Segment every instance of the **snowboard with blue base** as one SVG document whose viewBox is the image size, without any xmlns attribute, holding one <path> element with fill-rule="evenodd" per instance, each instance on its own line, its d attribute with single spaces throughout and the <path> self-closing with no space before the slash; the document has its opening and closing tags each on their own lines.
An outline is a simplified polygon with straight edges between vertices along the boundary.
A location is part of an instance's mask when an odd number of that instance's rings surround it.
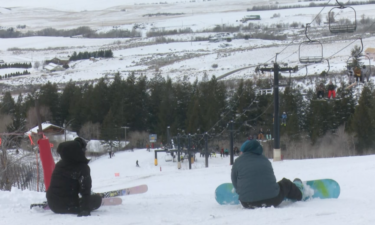
<svg viewBox="0 0 375 225">
<path fill-rule="evenodd" d="M 319 180 L 302 181 L 304 190 L 303 197 L 304 195 L 303 201 L 310 199 L 318 198 L 321 199 L 338 198 L 340 194 L 340 186 L 335 180 L 331 179 L 317 179 Z M 238 197 L 239 197 L 234 188 L 232 183 L 225 183 L 218 186 L 215 191 L 215 198 L 217 202 L 221 205 L 236 205 L 240 204 Z"/>
</svg>

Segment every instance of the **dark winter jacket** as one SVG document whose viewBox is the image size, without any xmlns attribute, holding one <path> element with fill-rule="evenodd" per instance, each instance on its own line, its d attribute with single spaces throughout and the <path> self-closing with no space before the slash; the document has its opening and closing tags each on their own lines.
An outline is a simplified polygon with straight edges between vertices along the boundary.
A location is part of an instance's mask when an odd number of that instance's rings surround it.
<svg viewBox="0 0 375 225">
<path fill-rule="evenodd" d="M 56 213 L 79 213 L 84 210 L 89 211 L 89 207 L 92 181 L 90 174 L 90 169 L 88 165 L 89 160 L 87 159 L 80 143 L 76 141 L 70 141 L 59 144 L 57 151 L 61 155 L 61 160 L 56 165 L 52 175 L 50 186 L 47 192 L 47 197 L 48 203 L 52 211 Z M 81 202 L 79 199 L 78 193 L 82 196 Z"/>
<path fill-rule="evenodd" d="M 320 85 L 318 86 L 317 87 L 317 91 L 320 91 L 325 92 L 325 88 L 324 85 Z"/>
<path fill-rule="evenodd" d="M 248 203 L 259 201 L 276 197 L 279 193 L 280 189 L 275 177 L 272 166 L 270 162 L 266 157 L 262 155 L 263 149 L 259 142 L 255 140 L 247 140 L 241 147 L 242 155 L 237 158 L 234 163 L 232 169 L 231 175 L 231 179 L 236 191 L 239 195 L 239 200 L 242 202 L 250 202 Z"/>
<path fill-rule="evenodd" d="M 328 85 L 328 90 L 332 91 L 335 90 L 335 85 L 331 84 Z"/>
</svg>

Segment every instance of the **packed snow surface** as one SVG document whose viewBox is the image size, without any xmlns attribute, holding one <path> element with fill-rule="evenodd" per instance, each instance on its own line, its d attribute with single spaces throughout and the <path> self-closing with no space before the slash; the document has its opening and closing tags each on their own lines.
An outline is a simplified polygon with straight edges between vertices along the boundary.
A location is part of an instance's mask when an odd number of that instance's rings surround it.
<svg viewBox="0 0 375 225">
<path fill-rule="evenodd" d="M 216 203 L 214 196 L 214 189 L 223 182 L 230 182 L 231 167 L 229 163 L 229 157 L 221 158 L 209 158 L 209 167 L 205 168 L 204 159 L 197 154 L 197 161 L 192 166 L 192 170 L 189 170 L 188 162 L 182 162 L 182 168 L 178 171 L 176 162 L 166 162 L 164 153 L 158 153 L 159 165 L 154 166 L 154 151 L 149 152 L 144 149 L 140 149 L 133 152 L 118 153 L 111 159 L 106 155 L 90 163 L 94 191 L 99 192 L 144 184 L 148 184 L 149 190 L 144 194 L 122 197 L 123 201 L 122 205 L 102 207 L 92 212 L 90 217 L 79 218 L 74 215 L 59 215 L 52 212 L 39 209 L 29 209 L 30 204 L 45 201 L 45 194 L 32 191 L 14 189 L 10 192 L 0 191 L 0 216 L 1 224 L 12 225 L 33 225 L 88 224 L 92 225 L 115 224 L 151 224 L 155 225 L 176 224 L 184 225 L 201 224 L 207 225 L 212 224 L 263 224 L 314 225 L 319 224 L 340 225 L 357 224 L 366 225 L 375 224 L 375 215 L 372 211 L 375 207 L 375 198 L 373 194 L 374 183 L 371 178 L 375 172 L 374 156 L 366 156 L 301 160 L 286 160 L 272 163 L 277 180 L 285 177 L 290 179 L 299 178 L 306 180 L 325 178 L 335 179 L 341 185 L 341 196 L 337 199 L 329 199 L 323 200 L 317 199 L 289 204 L 274 208 L 263 208 L 252 210 L 243 209 L 240 205 L 234 206 L 222 206 Z M 139 160 L 140 168 L 135 167 L 135 160 Z M 120 177 L 115 177 L 115 173 L 120 173 Z"/>
</svg>

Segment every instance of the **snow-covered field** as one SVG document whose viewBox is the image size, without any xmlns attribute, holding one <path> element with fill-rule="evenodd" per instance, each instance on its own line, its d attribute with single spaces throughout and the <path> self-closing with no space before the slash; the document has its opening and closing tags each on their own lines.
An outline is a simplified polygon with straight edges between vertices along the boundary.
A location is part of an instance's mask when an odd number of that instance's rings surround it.
<svg viewBox="0 0 375 225">
<path fill-rule="evenodd" d="M 317 199 L 289 204 L 285 204 L 280 207 L 251 210 L 244 209 L 240 206 L 222 206 L 217 204 L 214 198 L 214 190 L 219 184 L 230 181 L 231 166 L 229 164 L 229 158 L 209 158 L 209 168 L 204 167 L 204 158 L 197 157 L 198 161 L 192 165 L 193 169 L 189 171 L 188 162 L 184 162 L 181 170 L 177 170 L 177 164 L 172 162 L 165 162 L 163 154 L 158 153 L 159 163 L 158 167 L 154 165 L 154 151 L 149 152 L 144 149 L 140 149 L 133 152 L 117 153 L 113 159 L 104 156 L 90 163 L 94 191 L 100 192 L 143 184 L 147 184 L 149 188 L 148 192 L 144 194 L 122 197 L 123 201 L 122 205 L 102 207 L 92 213 L 91 217 L 79 218 L 74 215 L 60 215 L 39 209 L 28 209 L 31 203 L 41 202 L 45 200 L 45 194 L 31 191 L 22 191 L 14 189 L 10 192 L 0 191 L 0 216 L 1 224 L 12 225 L 33 225 L 88 224 L 92 225 L 115 224 L 152 224 L 156 225 L 175 224 L 206 224 L 263 224 L 314 225 L 318 224 L 327 225 L 371 225 L 375 223 L 375 216 L 372 212 L 375 206 L 375 198 L 373 194 L 374 183 L 371 178 L 375 172 L 374 160 L 375 156 L 367 156 L 302 160 L 287 160 L 279 162 L 272 162 L 277 180 L 284 177 L 292 179 L 298 177 L 304 180 L 323 178 L 331 178 L 337 180 L 341 187 L 341 196 L 337 199 L 329 199 L 323 200 Z M 140 168 L 135 167 L 135 160 L 139 160 Z M 115 177 L 114 173 L 120 173 L 120 177 Z"/>
</svg>

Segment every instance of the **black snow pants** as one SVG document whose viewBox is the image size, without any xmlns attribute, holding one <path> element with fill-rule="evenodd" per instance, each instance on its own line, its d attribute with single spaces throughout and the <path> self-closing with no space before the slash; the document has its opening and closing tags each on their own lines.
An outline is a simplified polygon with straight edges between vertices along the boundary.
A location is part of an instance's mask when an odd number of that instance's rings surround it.
<svg viewBox="0 0 375 225">
<path fill-rule="evenodd" d="M 318 99 L 319 98 L 323 98 L 324 96 L 324 91 L 318 91 L 317 94 Z"/>
<path fill-rule="evenodd" d="M 278 182 L 280 189 L 279 195 L 273 198 L 254 202 L 241 202 L 242 206 L 246 208 L 252 209 L 260 207 L 268 207 L 272 206 L 276 207 L 277 206 L 286 198 L 293 200 L 301 200 L 302 198 L 302 193 L 298 187 L 291 181 L 285 178 L 282 179 L 282 180 Z"/>
<path fill-rule="evenodd" d="M 78 204 L 74 204 L 74 202 L 71 202 L 67 204 L 67 202 L 59 201 L 54 201 L 54 199 L 49 199 L 48 204 L 50 208 L 54 213 L 65 214 L 79 214 L 80 212 L 80 206 L 79 208 L 80 203 Z M 99 195 L 94 194 L 90 196 L 90 202 L 89 204 L 90 212 L 97 209 L 101 206 L 102 201 L 102 197 Z M 81 201 L 81 200 L 82 199 L 78 200 Z"/>
</svg>

